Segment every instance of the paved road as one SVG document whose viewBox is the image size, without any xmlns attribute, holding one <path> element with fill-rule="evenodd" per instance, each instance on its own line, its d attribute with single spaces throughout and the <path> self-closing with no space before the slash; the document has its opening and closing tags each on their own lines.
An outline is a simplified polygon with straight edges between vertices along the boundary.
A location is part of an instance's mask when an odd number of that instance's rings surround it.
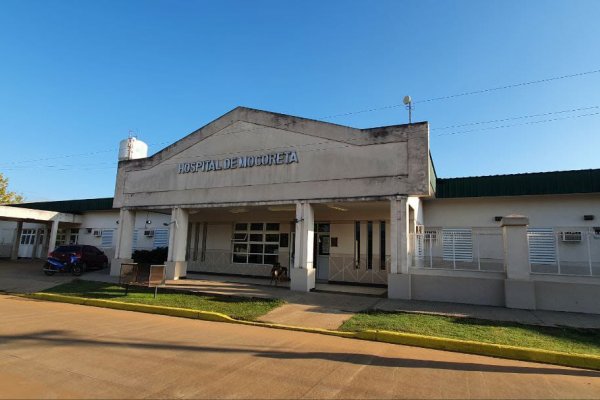
<svg viewBox="0 0 600 400">
<path fill-rule="evenodd" d="M 591 398 L 600 397 L 600 373 L 553 366 L 370 342 L 305 333 L 183 319 L 163 316 L 31 300 L 0 294 L 0 397 L 59 398 L 348 398 Z"/>
</svg>

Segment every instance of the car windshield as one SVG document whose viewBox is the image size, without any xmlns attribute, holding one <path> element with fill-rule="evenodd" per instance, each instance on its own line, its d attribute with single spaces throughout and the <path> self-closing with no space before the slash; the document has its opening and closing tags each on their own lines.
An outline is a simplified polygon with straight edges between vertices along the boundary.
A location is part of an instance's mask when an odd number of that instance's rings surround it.
<svg viewBox="0 0 600 400">
<path fill-rule="evenodd" d="M 80 250 L 80 246 L 60 246 L 54 251 L 56 252 L 63 253 L 72 252 L 76 252 Z"/>
</svg>

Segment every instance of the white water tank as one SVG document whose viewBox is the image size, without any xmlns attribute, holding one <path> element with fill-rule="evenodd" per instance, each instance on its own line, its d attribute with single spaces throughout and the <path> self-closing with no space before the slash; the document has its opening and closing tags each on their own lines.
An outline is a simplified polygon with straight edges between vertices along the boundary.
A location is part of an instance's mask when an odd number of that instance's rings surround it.
<svg viewBox="0 0 600 400">
<path fill-rule="evenodd" d="M 134 137 L 130 137 L 125 139 L 120 142 L 119 148 L 118 161 L 137 159 L 142 158 L 146 158 L 148 151 L 148 145 Z"/>
</svg>

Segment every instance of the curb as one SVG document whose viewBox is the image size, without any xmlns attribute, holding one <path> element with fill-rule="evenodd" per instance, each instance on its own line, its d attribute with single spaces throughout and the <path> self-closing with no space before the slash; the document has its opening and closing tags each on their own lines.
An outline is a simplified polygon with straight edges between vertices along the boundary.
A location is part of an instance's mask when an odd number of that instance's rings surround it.
<svg viewBox="0 0 600 400">
<path fill-rule="evenodd" d="M 91 299 L 47 293 L 34 293 L 22 295 L 23 297 L 42 300 L 122 310 L 148 313 L 216 322 L 222 322 L 302 332 L 322 334 L 333 336 L 420 347 L 523 361 L 538 362 L 585 369 L 600 370 L 600 356 L 567 353 L 479 342 L 387 331 L 371 330 L 352 332 L 293 326 L 262 322 L 238 320 L 221 313 L 152 305 L 127 303 L 111 300 Z"/>
</svg>

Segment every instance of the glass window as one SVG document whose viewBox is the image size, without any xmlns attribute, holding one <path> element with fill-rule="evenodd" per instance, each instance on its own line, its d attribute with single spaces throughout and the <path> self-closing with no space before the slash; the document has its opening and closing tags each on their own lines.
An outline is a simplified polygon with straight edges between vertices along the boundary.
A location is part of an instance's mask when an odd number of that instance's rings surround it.
<svg viewBox="0 0 600 400">
<path fill-rule="evenodd" d="M 280 223 L 265 223 L 251 222 L 249 223 L 235 223 L 234 228 L 232 244 L 232 262 L 237 263 L 268 264 L 273 264 L 278 261 L 279 243 L 280 238 L 278 232 L 280 227 Z M 263 233 L 268 231 L 271 233 Z"/>
<path fill-rule="evenodd" d="M 238 231 L 246 231 L 248 226 L 248 224 L 246 223 L 236 223 L 235 226 L 235 230 Z"/>
<path fill-rule="evenodd" d="M 280 239 L 279 246 L 283 248 L 288 248 L 289 246 L 289 234 L 287 233 L 283 233 L 281 234 L 280 235 Z"/>
<path fill-rule="evenodd" d="M 248 245 L 247 243 L 234 243 L 233 251 L 236 253 L 247 253 Z"/>
<path fill-rule="evenodd" d="M 320 232 L 330 232 L 330 225 L 328 224 L 317 224 L 317 231 Z"/>
<path fill-rule="evenodd" d="M 279 231 L 280 227 L 279 223 L 266 223 L 266 230 L 269 231 Z"/>
<path fill-rule="evenodd" d="M 249 256 L 248 254 L 248 263 L 252 263 L 261 264 L 263 263 L 263 255 L 254 254 L 250 254 Z"/>
<path fill-rule="evenodd" d="M 279 247 L 278 244 L 266 244 L 264 247 L 264 253 L 269 254 L 277 254 L 278 252 Z"/>
<path fill-rule="evenodd" d="M 266 242 L 270 242 L 274 243 L 279 242 L 279 234 L 266 234 L 265 236 L 265 240 Z"/>
</svg>

